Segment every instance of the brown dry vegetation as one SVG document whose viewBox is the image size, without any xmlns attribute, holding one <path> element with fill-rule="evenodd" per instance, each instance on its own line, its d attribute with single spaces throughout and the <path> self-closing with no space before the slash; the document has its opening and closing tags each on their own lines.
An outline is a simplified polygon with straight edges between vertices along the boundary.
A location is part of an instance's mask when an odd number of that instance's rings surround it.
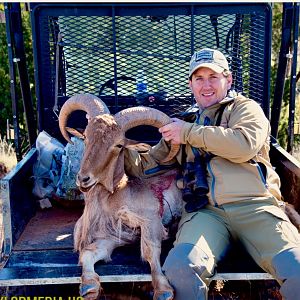
<svg viewBox="0 0 300 300">
<path fill-rule="evenodd" d="M 12 144 L 8 142 L 0 136 L 0 179 L 8 173 L 17 163 L 16 154 L 15 152 Z"/>
</svg>

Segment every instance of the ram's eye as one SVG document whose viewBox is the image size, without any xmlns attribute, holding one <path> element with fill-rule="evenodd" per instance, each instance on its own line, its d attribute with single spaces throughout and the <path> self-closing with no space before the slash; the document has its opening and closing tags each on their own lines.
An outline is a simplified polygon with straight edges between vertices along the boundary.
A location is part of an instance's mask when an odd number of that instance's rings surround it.
<svg viewBox="0 0 300 300">
<path fill-rule="evenodd" d="M 123 148 L 123 145 L 122 144 L 119 144 L 115 145 L 115 147 L 121 149 L 119 148 Z"/>
</svg>

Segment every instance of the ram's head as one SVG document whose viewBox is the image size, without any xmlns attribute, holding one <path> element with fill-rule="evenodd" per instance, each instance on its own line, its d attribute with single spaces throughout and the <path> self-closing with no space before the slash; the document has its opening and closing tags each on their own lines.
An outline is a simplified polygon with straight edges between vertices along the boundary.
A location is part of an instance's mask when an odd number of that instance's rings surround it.
<svg viewBox="0 0 300 300">
<path fill-rule="evenodd" d="M 77 184 L 82 191 L 87 191 L 97 183 L 102 184 L 111 194 L 124 174 L 124 148 L 129 148 L 141 151 L 146 151 L 151 148 L 149 145 L 128 139 L 125 136 L 126 131 L 134 127 L 142 125 L 150 125 L 158 128 L 171 122 L 173 120 L 160 111 L 152 108 L 144 107 L 134 107 L 123 110 L 114 115 L 109 114 L 109 111 L 105 103 L 95 96 L 87 94 L 80 94 L 72 97 L 65 102 L 61 109 L 59 117 L 59 124 L 61 132 L 65 139 L 72 144 L 69 133 L 84 139 L 85 145 L 85 151 L 81 162 L 81 166 L 77 176 Z M 67 127 L 67 121 L 71 113 L 76 110 L 82 110 L 86 112 L 88 116 L 88 124 L 83 132 Z M 171 145 L 170 153 L 164 158 L 162 162 L 170 160 L 176 155 L 179 149 L 179 145 Z"/>
</svg>

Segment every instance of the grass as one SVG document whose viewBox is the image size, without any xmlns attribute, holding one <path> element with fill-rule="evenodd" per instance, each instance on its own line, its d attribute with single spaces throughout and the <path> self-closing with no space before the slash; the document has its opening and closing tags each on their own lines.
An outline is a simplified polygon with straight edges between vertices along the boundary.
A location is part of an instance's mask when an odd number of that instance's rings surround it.
<svg viewBox="0 0 300 300">
<path fill-rule="evenodd" d="M 15 151 L 12 143 L 6 141 L 6 139 L 5 139 L 0 136 L 0 163 L 1 163 L 6 167 L 7 171 L 9 171 L 17 164 L 17 160 Z"/>
<path fill-rule="evenodd" d="M 300 160 L 300 144 L 299 144 L 295 146 L 293 151 L 293 155 L 299 162 Z"/>
</svg>

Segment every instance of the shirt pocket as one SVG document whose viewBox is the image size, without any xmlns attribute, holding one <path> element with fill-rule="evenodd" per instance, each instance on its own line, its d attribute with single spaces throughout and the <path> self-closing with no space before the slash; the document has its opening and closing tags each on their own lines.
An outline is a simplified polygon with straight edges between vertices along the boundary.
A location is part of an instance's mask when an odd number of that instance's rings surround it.
<svg viewBox="0 0 300 300">
<path fill-rule="evenodd" d="M 217 157 L 211 162 L 212 170 L 214 174 L 215 178 L 215 183 L 214 187 L 216 200 L 222 199 L 231 201 L 263 196 L 270 195 L 265 181 L 267 174 L 263 174 L 260 168 L 259 164 L 255 163 L 248 162 L 242 163 L 234 163 L 230 161 L 223 158 Z"/>
</svg>

